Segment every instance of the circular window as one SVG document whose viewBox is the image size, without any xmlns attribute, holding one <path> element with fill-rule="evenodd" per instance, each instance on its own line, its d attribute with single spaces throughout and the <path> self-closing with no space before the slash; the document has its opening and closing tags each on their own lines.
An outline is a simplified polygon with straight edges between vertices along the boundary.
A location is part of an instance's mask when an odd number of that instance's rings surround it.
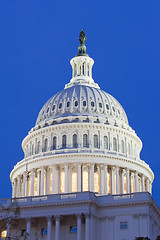
<svg viewBox="0 0 160 240">
<path fill-rule="evenodd" d="M 78 101 L 76 99 L 75 103 L 75 107 L 79 106 L 78 105 Z"/>
<path fill-rule="evenodd" d="M 49 111 L 49 106 L 47 109 L 47 114 Z"/>
<path fill-rule="evenodd" d="M 59 104 L 59 109 L 63 108 L 62 107 L 62 103 Z"/>
<path fill-rule="evenodd" d="M 86 101 L 83 101 L 83 105 L 85 108 L 86 104 Z"/>
<path fill-rule="evenodd" d="M 70 104 L 70 103 L 68 100 L 67 105 L 68 108 Z"/>
<path fill-rule="evenodd" d="M 53 112 L 55 109 L 55 105 L 53 105 L 52 110 Z"/>
<path fill-rule="evenodd" d="M 93 107 L 95 106 L 95 105 L 93 101 L 91 103 L 92 108 Z"/>
<path fill-rule="evenodd" d="M 113 106 L 112 108 L 115 113 L 115 108 Z"/>
<path fill-rule="evenodd" d="M 102 108 L 102 104 L 103 103 L 99 102 L 99 107 Z"/>
<path fill-rule="evenodd" d="M 109 110 L 109 105 L 107 103 L 106 106 L 107 110 Z"/>
</svg>

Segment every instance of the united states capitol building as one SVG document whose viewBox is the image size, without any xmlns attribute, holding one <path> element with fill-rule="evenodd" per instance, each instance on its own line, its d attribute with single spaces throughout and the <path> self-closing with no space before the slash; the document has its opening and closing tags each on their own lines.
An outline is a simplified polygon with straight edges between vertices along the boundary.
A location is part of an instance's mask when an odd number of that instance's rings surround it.
<svg viewBox="0 0 160 240">
<path fill-rule="evenodd" d="M 95 61 L 87 55 L 85 45 L 86 37 L 83 29 L 79 36 L 80 44 L 77 55 L 71 59 L 72 75 L 70 82 L 66 84 L 64 89 L 52 96 L 41 109 L 35 125 L 22 142 L 22 146 L 24 153 L 24 158 L 15 165 L 10 175 L 12 186 L 12 198 L 0 202 L 0 215 L 6 214 L 5 209 L 13 211 L 18 206 L 20 210 L 20 216 L 16 220 L 16 228 L 10 219 L 6 224 L 6 230 L 1 233 L 1 237 L 18 236 L 22 239 L 27 235 L 30 240 L 101 240 L 133 240 L 137 237 L 148 237 L 153 240 L 160 234 L 160 210 L 152 197 L 152 184 L 154 175 L 148 164 L 139 158 L 143 143 L 129 124 L 127 116 L 121 104 L 112 96 L 101 89 L 92 77 L 92 68 Z"/>
</svg>

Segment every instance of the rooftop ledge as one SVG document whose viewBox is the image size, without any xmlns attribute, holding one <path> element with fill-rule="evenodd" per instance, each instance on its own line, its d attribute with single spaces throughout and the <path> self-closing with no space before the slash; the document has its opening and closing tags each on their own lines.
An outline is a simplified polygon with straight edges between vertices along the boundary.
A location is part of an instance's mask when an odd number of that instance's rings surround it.
<svg viewBox="0 0 160 240">
<path fill-rule="evenodd" d="M 151 195 L 149 192 L 142 192 L 127 194 L 114 195 L 108 194 L 110 195 L 99 196 L 98 194 L 91 192 L 74 192 L 76 193 L 60 194 L 53 194 L 40 196 L 26 197 L 18 198 L 14 198 L 0 199 L 0 208 L 4 208 L 18 206 L 28 206 L 39 205 L 52 204 L 50 205 L 59 204 L 68 204 L 74 202 L 74 203 L 79 202 L 84 203 L 82 202 L 88 203 L 93 202 L 98 205 L 100 206 L 116 204 L 123 204 L 136 202 L 153 202 L 153 204 L 156 204 Z"/>
</svg>

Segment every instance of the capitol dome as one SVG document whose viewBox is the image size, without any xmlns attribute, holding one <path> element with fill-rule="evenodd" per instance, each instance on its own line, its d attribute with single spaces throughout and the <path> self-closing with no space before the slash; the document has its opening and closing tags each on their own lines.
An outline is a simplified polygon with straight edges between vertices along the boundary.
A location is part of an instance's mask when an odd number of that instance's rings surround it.
<svg viewBox="0 0 160 240">
<path fill-rule="evenodd" d="M 94 63 L 93 59 L 89 57 L 86 51 L 84 32 L 80 32 L 80 44 L 78 54 L 71 60 L 72 72 L 72 77 L 69 83 L 65 85 L 64 89 L 52 96 L 42 108 L 39 114 L 35 125 L 30 131 L 23 141 L 22 146 L 24 153 L 24 158 L 16 164 L 10 175 L 12 186 L 12 197 L 18 197 L 35 196 L 51 194 L 90 191 L 101 195 L 114 194 L 126 194 L 136 192 L 143 192 L 147 191 L 151 193 L 152 189 L 152 184 L 154 177 L 153 173 L 148 164 L 139 158 L 142 147 L 142 142 L 135 132 L 129 125 L 126 113 L 118 101 L 109 94 L 102 90 L 94 81 L 92 77 L 92 67 Z"/>
<path fill-rule="evenodd" d="M 55 120 L 60 117 L 65 118 L 71 116 L 91 116 L 99 118 L 103 118 L 107 120 L 110 119 L 116 123 L 117 121 L 128 124 L 127 117 L 124 110 L 118 101 L 113 97 L 104 91 L 94 87 L 90 86 L 82 85 L 80 83 L 73 86 L 64 89 L 56 94 L 48 100 L 41 110 L 37 119 L 36 124 L 40 124 L 43 122 L 47 123 L 49 121 L 54 119 Z"/>
</svg>

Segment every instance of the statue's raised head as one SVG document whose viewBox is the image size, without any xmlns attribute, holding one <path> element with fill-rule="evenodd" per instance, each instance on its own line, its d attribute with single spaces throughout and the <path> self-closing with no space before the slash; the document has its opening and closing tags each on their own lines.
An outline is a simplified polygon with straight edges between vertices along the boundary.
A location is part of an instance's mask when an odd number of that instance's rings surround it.
<svg viewBox="0 0 160 240">
<path fill-rule="evenodd" d="M 84 30 L 83 28 L 79 35 L 79 40 L 80 44 L 84 44 L 85 43 L 87 38 L 86 37 Z"/>
</svg>

